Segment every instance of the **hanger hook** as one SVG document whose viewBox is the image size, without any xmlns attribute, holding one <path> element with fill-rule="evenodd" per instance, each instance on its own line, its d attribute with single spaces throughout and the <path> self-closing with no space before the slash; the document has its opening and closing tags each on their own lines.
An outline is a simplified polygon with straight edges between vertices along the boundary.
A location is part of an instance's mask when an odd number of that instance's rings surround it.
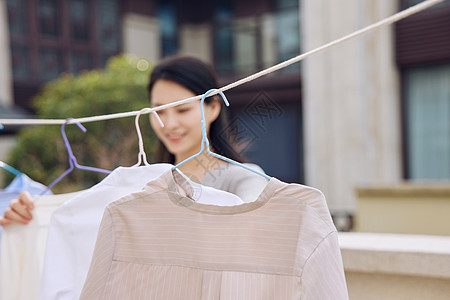
<svg viewBox="0 0 450 300">
<path fill-rule="evenodd" d="M 229 106 L 229 103 L 223 92 L 217 89 L 211 89 L 206 92 L 203 96 L 201 100 L 202 130 L 202 137 L 201 148 L 200 152 L 188 158 L 174 166 L 171 171 L 173 171 L 185 163 L 199 156 L 203 153 L 204 149 L 204 144 L 206 145 L 207 153 L 215 157 L 225 161 L 239 166 L 250 171 L 262 176 L 268 180 L 272 179 L 266 173 L 262 173 L 243 164 L 235 161 L 223 156 L 212 152 L 209 148 L 209 142 L 207 137 L 206 128 L 206 121 L 204 111 L 204 101 L 211 93 L 216 92 L 221 96 L 226 106 Z"/>
<path fill-rule="evenodd" d="M 67 118 L 65 122 L 61 127 L 61 131 L 65 146 L 67 150 L 69 158 L 69 164 L 77 163 L 77 161 L 74 155 L 70 144 L 66 134 L 65 129 L 66 125 L 74 118 Z M 84 132 L 86 132 L 87 131 L 85 127 L 80 123 L 79 122 L 75 122 L 76 125 Z"/>
<path fill-rule="evenodd" d="M 139 147 L 138 160 L 137 164 L 133 165 L 133 167 L 135 167 L 139 166 L 142 162 L 143 161 L 146 166 L 150 165 L 147 160 L 146 154 L 144 148 L 143 139 L 139 124 L 139 120 L 140 116 L 144 113 L 146 113 L 152 109 L 149 108 L 144 108 L 140 110 L 136 116 L 135 120 L 135 124 L 136 130 L 138 137 L 138 143 Z M 157 111 L 153 111 L 150 113 L 153 113 L 158 121 L 163 128 L 165 126 L 164 125 L 160 118 L 156 112 Z"/>
<path fill-rule="evenodd" d="M 209 89 L 203 96 L 200 103 L 201 107 L 201 113 L 202 119 L 201 123 L 202 129 L 202 151 L 204 142 L 206 144 L 206 148 L 209 154 L 211 152 L 209 148 L 209 141 L 207 137 L 206 126 L 206 120 L 204 110 L 204 103 L 207 97 L 212 93 L 218 91 L 218 96 L 219 94 L 227 107 L 229 106 L 229 103 L 224 93 L 217 89 Z"/>
<path fill-rule="evenodd" d="M 229 106 L 229 103 L 227 99 L 223 93 L 217 89 L 210 89 L 203 95 L 200 104 L 202 121 L 201 119 L 202 132 L 202 136 L 201 147 L 200 152 L 190 157 L 179 163 L 172 168 L 172 170 L 174 170 L 182 165 L 188 161 L 189 161 L 199 156 L 204 152 L 205 146 L 206 144 L 207 153 L 211 154 L 212 152 L 209 148 L 209 142 L 207 137 L 206 126 L 206 122 L 204 110 L 204 103 L 206 98 L 212 93 L 218 91 L 218 93 L 222 98 L 226 106 Z"/>
</svg>

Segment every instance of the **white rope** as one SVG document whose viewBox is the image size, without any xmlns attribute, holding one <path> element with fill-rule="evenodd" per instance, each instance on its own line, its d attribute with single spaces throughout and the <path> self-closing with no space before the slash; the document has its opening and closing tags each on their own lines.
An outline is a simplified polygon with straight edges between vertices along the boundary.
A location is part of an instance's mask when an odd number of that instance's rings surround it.
<svg viewBox="0 0 450 300">
<path fill-rule="evenodd" d="M 384 19 L 345 36 L 319 47 L 261 71 L 220 88 L 216 91 L 211 93 L 211 96 L 238 86 L 283 68 L 300 61 L 307 57 L 348 40 L 356 37 L 385 25 L 391 24 L 419 12 L 446 0 L 427 0 L 420 3 Z M 40 125 L 45 124 L 63 124 L 67 121 L 63 119 L 0 119 L 0 124 Z M 126 112 L 90 117 L 76 118 L 68 122 L 68 124 L 75 123 L 82 123 L 121 118 L 126 117 L 135 116 L 141 112 L 139 111 L 132 111 L 130 112 Z M 199 100 L 202 98 L 203 94 L 152 108 L 148 108 L 145 114 L 164 109 Z"/>
</svg>

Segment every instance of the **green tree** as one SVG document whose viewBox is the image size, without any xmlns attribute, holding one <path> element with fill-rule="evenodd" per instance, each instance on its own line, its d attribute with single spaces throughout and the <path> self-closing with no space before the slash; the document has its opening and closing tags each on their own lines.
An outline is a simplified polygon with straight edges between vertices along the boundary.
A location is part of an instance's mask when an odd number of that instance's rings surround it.
<svg viewBox="0 0 450 300">
<path fill-rule="evenodd" d="M 64 75 L 52 82 L 46 84 L 34 101 L 38 118 L 55 118 L 59 119 L 74 118 L 138 110 L 149 105 L 146 88 L 151 67 L 147 61 L 136 57 L 125 55 L 120 55 L 109 60 L 104 70 L 86 71 L 77 76 L 69 74 Z M 131 166 L 137 162 L 138 144 L 137 136 L 133 117 L 117 119 L 82 124 L 88 129 L 86 133 L 82 132 L 75 124 L 67 125 L 66 132 L 78 164 L 112 170 L 119 166 Z M 35 180 L 48 185 L 68 168 L 68 157 L 61 134 L 61 127 L 57 125 L 44 125 L 24 128 L 18 135 L 16 147 L 10 152 L 8 163 Z M 65 192 L 89 187 L 101 180 L 106 175 L 76 169 L 53 188 L 54 192 Z M 156 139 L 150 127 L 147 114 L 141 116 L 140 127 L 143 135 L 145 148 L 150 162 L 155 149 Z"/>
</svg>

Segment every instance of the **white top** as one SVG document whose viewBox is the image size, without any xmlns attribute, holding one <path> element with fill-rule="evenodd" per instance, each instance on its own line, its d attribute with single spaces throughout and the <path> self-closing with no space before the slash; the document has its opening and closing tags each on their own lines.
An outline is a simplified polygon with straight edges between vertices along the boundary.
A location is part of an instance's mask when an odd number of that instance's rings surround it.
<svg viewBox="0 0 450 300">
<path fill-rule="evenodd" d="M 269 181 L 262 176 L 236 165 L 228 163 L 226 165 L 212 170 L 207 173 L 200 183 L 203 185 L 213 187 L 217 189 L 229 192 L 236 195 L 241 198 L 243 202 L 250 202 L 255 201 L 257 197 L 263 190 Z M 263 169 L 255 164 L 245 163 L 243 164 L 259 172 L 264 173 Z"/>
<path fill-rule="evenodd" d="M 39 201 L 35 201 L 35 208 L 32 212 L 33 218 L 28 225 L 24 225 L 15 223 L 4 228 L 1 246 L 2 250 L 0 260 L 0 299 L 23 300 L 29 300 L 38 299 L 40 281 L 44 260 L 44 255 L 49 224 L 51 215 L 55 209 L 65 202 L 79 194 L 81 192 L 56 195 L 48 195 L 39 197 Z"/>
<path fill-rule="evenodd" d="M 154 164 L 149 166 L 135 167 L 118 167 L 102 181 L 79 196 L 69 201 L 55 211 L 52 217 L 47 245 L 45 264 L 42 279 L 39 299 L 52 300 L 78 299 L 89 268 L 99 227 L 105 207 L 110 203 L 128 194 L 140 191 L 146 183 L 158 177 L 173 166 L 169 164 Z M 200 203 L 206 203 L 218 205 L 233 205 L 243 203 L 238 197 L 231 195 L 221 199 L 207 197 L 215 189 L 196 185 L 196 200 Z M 220 190 L 222 194 L 227 193 Z"/>
</svg>

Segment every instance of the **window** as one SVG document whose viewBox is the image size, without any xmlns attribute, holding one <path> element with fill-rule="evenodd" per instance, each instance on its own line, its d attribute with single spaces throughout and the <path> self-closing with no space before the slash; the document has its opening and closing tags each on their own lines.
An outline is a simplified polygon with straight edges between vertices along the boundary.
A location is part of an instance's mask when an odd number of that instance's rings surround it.
<svg viewBox="0 0 450 300">
<path fill-rule="evenodd" d="M 120 13 L 119 0 L 98 0 L 94 1 L 84 0 L 6 0 L 10 35 L 13 76 L 15 89 L 20 89 L 20 84 L 31 85 L 38 85 L 57 77 L 63 72 L 77 73 L 83 70 L 103 67 L 107 58 L 120 52 Z"/>
<path fill-rule="evenodd" d="M 161 34 L 162 52 L 163 57 L 173 55 L 177 53 L 178 49 L 178 20 L 176 10 L 176 5 L 168 1 L 160 1 L 159 6 L 159 18 L 161 23 L 160 30 Z"/>
<path fill-rule="evenodd" d="M 401 9 L 405 9 L 418 4 L 426 0 L 401 0 L 400 3 Z M 450 4 L 448 1 L 444 1 L 444 2 L 436 4 L 431 8 L 436 8 L 436 7 L 448 5 Z"/>
<path fill-rule="evenodd" d="M 214 64 L 218 73 L 222 75 L 249 74 L 271 66 L 300 54 L 299 1 L 285 0 L 280 0 L 274 2 L 271 11 L 244 15 L 234 16 L 234 9 L 231 1 L 221 1 L 215 8 L 215 21 L 213 25 L 214 39 Z M 298 64 L 284 69 L 280 72 L 299 72 Z"/>
<path fill-rule="evenodd" d="M 287 182 L 304 182 L 303 163 L 303 127 L 301 119 L 302 113 L 302 107 L 300 96 L 300 88 L 291 83 L 300 81 L 300 74 L 292 78 L 279 83 L 280 90 L 272 89 L 273 78 L 264 79 L 262 84 L 254 90 L 250 87 L 241 92 L 230 90 L 227 95 L 233 103 L 230 107 L 230 121 L 227 127 L 231 134 L 230 138 L 236 142 L 240 152 L 246 159 L 259 165 L 269 174 Z"/>
<path fill-rule="evenodd" d="M 405 100 L 406 128 L 407 179 L 450 179 L 450 64 L 442 64 L 444 65 L 409 68 L 404 71 Z"/>
<path fill-rule="evenodd" d="M 277 63 L 287 60 L 300 54 L 300 42 L 299 11 L 297 7 L 279 10 L 275 15 L 277 36 L 276 42 L 277 48 Z M 288 67 L 283 72 L 290 71 L 294 71 L 298 70 L 298 64 L 293 65 Z"/>
<path fill-rule="evenodd" d="M 229 74 L 233 72 L 233 50 L 234 46 L 233 39 L 233 27 L 231 26 L 232 12 L 233 12 L 232 1 L 220 1 L 215 8 L 215 12 L 214 13 L 216 22 L 214 26 L 214 34 L 213 39 L 215 56 L 214 60 L 216 60 L 214 64 L 217 72 L 223 75 Z"/>
<path fill-rule="evenodd" d="M 58 77 L 63 70 L 62 63 L 62 57 L 61 53 L 58 49 L 50 48 L 42 48 L 39 52 L 39 66 L 38 71 L 40 75 L 40 78 L 46 81 L 53 79 Z"/>
<path fill-rule="evenodd" d="M 28 23 L 27 10 L 23 9 L 26 5 L 26 0 L 17 0 L 15 1 L 6 1 L 7 8 L 8 14 L 9 30 L 11 35 L 25 37 L 28 33 Z"/>
<path fill-rule="evenodd" d="M 37 9 L 37 21 L 39 30 L 39 34 L 43 37 L 47 38 L 56 39 L 60 36 L 60 29 L 59 22 L 60 24 L 59 13 L 60 9 L 59 2 L 54 0 L 41 0 L 36 3 L 38 4 Z"/>
<path fill-rule="evenodd" d="M 409 7 L 420 3 L 421 2 L 425 1 L 423 0 L 401 0 L 401 5 L 402 9 L 405 9 Z"/>
<path fill-rule="evenodd" d="M 450 1 L 445 1 L 424 11 L 400 21 L 395 24 L 396 60 L 402 75 L 403 124 L 404 178 L 414 180 L 433 180 L 450 179 L 450 44 L 448 40 L 450 32 Z M 423 1 L 419 0 L 399 0 L 399 6 L 403 9 Z"/>
<path fill-rule="evenodd" d="M 276 3 L 277 10 L 275 14 L 277 36 L 277 58 L 279 62 L 289 59 L 300 54 L 300 32 L 299 17 L 300 13 L 299 8 L 299 0 L 278 0 Z"/>
<path fill-rule="evenodd" d="M 303 182 L 304 180 L 300 164 L 302 156 L 299 140 L 302 129 L 298 117 L 301 113 L 300 109 L 298 105 L 289 105 L 285 106 L 276 106 L 277 110 L 274 109 L 267 114 L 267 110 L 261 115 L 254 114 L 251 110 L 245 109 L 239 113 L 232 119 L 231 126 L 238 125 L 240 133 L 245 136 L 243 142 L 247 142 L 243 150 L 243 155 L 250 161 L 259 165 L 269 174 L 286 182 Z M 261 97 L 260 93 L 256 98 Z"/>
<path fill-rule="evenodd" d="M 29 47 L 22 45 L 12 45 L 11 49 L 11 53 L 13 73 L 13 77 L 15 80 L 26 81 L 29 77 L 30 71 L 31 71 L 30 67 L 29 54 Z"/>
<path fill-rule="evenodd" d="M 69 3 L 69 18 L 70 34 L 71 40 L 82 43 L 89 43 L 91 38 L 91 32 L 89 28 L 89 15 L 90 17 L 89 8 L 89 4 L 87 0 L 70 0 Z"/>
<path fill-rule="evenodd" d="M 120 22 L 120 13 L 119 1 L 101 0 L 96 0 L 96 11 L 101 13 L 96 16 L 96 21 L 97 33 L 99 41 L 99 46 L 103 57 L 111 56 L 111 54 L 115 54 L 120 48 L 120 29 L 121 31 Z"/>
</svg>

